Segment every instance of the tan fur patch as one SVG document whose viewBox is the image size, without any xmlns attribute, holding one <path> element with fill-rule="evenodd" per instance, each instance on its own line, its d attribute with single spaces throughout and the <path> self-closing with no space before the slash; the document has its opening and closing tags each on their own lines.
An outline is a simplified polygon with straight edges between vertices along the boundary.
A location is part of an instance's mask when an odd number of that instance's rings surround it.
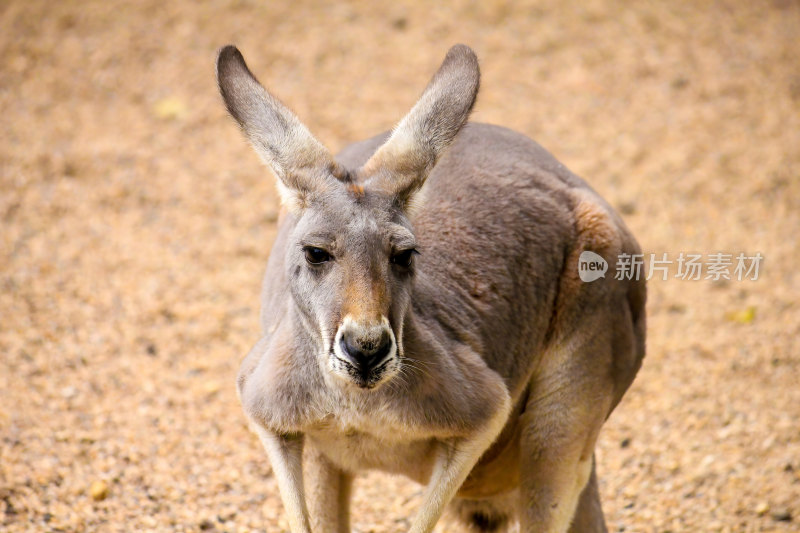
<svg viewBox="0 0 800 533">
<path fill-rule="evenodd" d="M 558 300 L 556 304 L 554 316 L 551 322 L 553 328 L 551 332 L 557 335 L 565 333 L 561 330 L 565 313 L 585 287 L 578 274 L 578 263 L 581 252 L 588 250 L 597 253 L 609 263 L 609 271 L 613 277 L 613 269 L 622 246 L 621 236 L 614 221 L 606 208 L 598 202 L 591 192 L 575 188 L 571 192 L 575 202 L 573 209 L 574 221 L 577 237 L 574 247 L 566 259 L 565 271 L 560 283 Z"/>
<path fill-rule="evenodd" d="M 345 289 L 345 302 L 343 306 L 343 315 L 351 317 L 354 321 L 364 324 L 379 324 L 383 315 L 382 309 L 388 306 L 385 287 L 381 280 L 377 279 L 370 279 L 369 282 L 361 281 L 354 283 L 349 283 Z"/>
<path fill-rule="evenodd" d="M 578 201 L 573 210 L 576 227 L 579 236 L 578 247 L 580 251 L 590 250 L 604 256 L 619 250 L 621 245 L 621 240 L 618 232 L 606 209 L 597 203 L 586 191 L 579 190 L 572 193 L 577 196 Z"/>
<path fill-rule="evenodd" d="M 349 192 L 353 194 L 357 198 L 363 198 L 365 194 L 365 190 L 363 186 L 355 183 L 352 183 L 347 186 Z"/>
</svg>

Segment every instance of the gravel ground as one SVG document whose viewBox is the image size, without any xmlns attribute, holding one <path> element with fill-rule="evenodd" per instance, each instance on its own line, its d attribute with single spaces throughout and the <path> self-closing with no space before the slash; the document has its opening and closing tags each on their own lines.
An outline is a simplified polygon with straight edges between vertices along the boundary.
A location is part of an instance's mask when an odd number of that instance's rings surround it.
<svg viewBox="0 0 800 533">
<path fill-rule="evenodd" d="M 468 42 L 483 60 L 483 88 L 474 118 L 519 130 L 538 140 L 618 207 L 648 253 L 763 253 L 759 280 L 650 281 L 648 355 L 638 379 L 601 434 L 598 453 L 601 490 L 611 531 L 800 531 L 800 282 L 797 234 L 800 224 L 800 5 L 797 1 L 729 2 L 537 2 L 457 1 L 444 8 L 422 2 L 344 3 L 218 1 L 60 2 L 0 1 L 0 465 L 0 528 L 4 531 L 280 531 L 287 527 L 266 456 L 246 426 L 232 386 L 238 362 L 257 338 L 258 288 L 278 216 L 273 181 L 226 116 L 215 88 L 213 62 L 218 46 L 235 41 L 261 79 L 333 150 L 390 127 L 409 108 L 452 43 Z M 406 480 L 375 474 L 359 480 L 353 509 L 356 532 L 404 532 L 421 491 Z"/>
</svg>

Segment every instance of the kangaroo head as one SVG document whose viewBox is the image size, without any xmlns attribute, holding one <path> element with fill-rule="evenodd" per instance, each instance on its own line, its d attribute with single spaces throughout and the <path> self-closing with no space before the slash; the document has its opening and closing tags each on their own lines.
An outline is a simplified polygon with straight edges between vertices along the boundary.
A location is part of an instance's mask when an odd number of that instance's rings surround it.
<svg viewBox="0 0 800 533">
<path fill-rule="evenodd" d="M 403 352 L 402 331 L 412 295 L 417 244 L 407 210 L 413 195 L 420 189 L 439 158 L 467 120 L 478 91 L 479 73 L 476 55 L 466 46 L 458 45 L 452 48 L 415 106 L 398 125 L 389 138 L 360 169 L 343 168 L 292 113 L 258 83 L 233 45 L 221 49 L 216 67 L 220 90 L 230 114 L 237 120 L 257 152 L 277 176 L 281 198 L 295 223 L 285 250 L 285 266 L 298 324 L 315 341 L 314 349 L 325 374 L 337 382 L 369 390 L 390 380 L 400 369 Z"/>
</svg>

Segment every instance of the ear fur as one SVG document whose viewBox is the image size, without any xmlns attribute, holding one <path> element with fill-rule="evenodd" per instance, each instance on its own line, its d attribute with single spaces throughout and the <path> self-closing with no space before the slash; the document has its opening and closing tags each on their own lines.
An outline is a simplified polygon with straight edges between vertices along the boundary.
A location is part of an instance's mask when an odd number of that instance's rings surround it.
<svg viewBox="0 0 800 533">
<path fill-rule="evenodd" d="M 420 188 L 440 157 L 466 122 L 474 105 L 479 88 L 480 72 L 476 55 L 467 45 L 455 45 L 448 52 L 442 64 L 415 105 L 396 127 L 389 138 L 361 168 L 359 174 L 366 177 L 365 186 L 375 187 L 395 196 L 401 205 L 406 206 L 414 193 Z"/>
<path fill-rule="evenodd" d="M 336 165 L 332 156 L 311 134 L 295 115 L 261 85 L 249 70 L 242 55 L 235 46 L 227 45 L 219 51 L 217 62 L 217 77 L 220 92 L 230 114 L 239 124 L 261 159 L 270 167 L 279 179 L 279 191 L 284 202 L 292 210 L 303 207 L 309 194 L 329 186 L 332 181 L 331 175 L 337 173 Z"/>
</svg>

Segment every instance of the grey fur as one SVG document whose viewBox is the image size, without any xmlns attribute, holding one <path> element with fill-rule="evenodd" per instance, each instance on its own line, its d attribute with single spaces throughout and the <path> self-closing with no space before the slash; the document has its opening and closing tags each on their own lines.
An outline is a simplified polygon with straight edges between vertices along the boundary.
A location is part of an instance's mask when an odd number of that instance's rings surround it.
<svg viewBox="0 0 800 533">
<path fill-rule="evenodd" d="M 479 88 L 480 76 L 477 58 L 472 50 L 464 45 L 456 45 L 450 49 L 440 67 L 413 108 L 396 127 L 386 142 L 380 146 L 369 162 L 365 163 L 364 172 L 375 175 L 366 182 L 372 187 L 396 196 L 400 202 L 404 202 L 420 188 L 440 157 L 466 122 L 474 105 Z M 374 172 L 381 168 L 383 172 Z"/>
<path fill-rule="evenodd" d="M 219 51 L 217 63 L 217 75 L 220 92 L 230 113 L 240 125 L 258 154 L 271 168 L 285 186 L 296 191 L 307 192 L 318 189 L 324 185 L 325 173 L 319 171 L 331 171 L 333 162 L 329 153 L 311 134 L 290 110 L 263 88 L 247 67 L 241 54 L 234 46 L 226 46 Z"/>
<path fill-rule="evenodd" d="M 586 284 L 577 278 L 577 258 L 582 250 L 593 250 L 613 265 L 619 253 L 639 253 L 638 244 L 617 214 L 585 183 L 534 142 L 505 128 L 475 123 L 464 125 L 478 89 L 477 63 L 468 47 L 454 47 L 416 106 L 391 136 L 387 133 L 346 148 L 333 164 L 296 126 L 286 127 L 284 108 L 257 84 L 238 56 L 226 48 L 221 52 L 219 78 L 227 105 L 257 147 L 266 138 L 268 162 L 278 160 L 283 184 L 314 193 L 284 216 L 267 266 L 262 297 L 262 337 L 243 361 L 237 384 L 243 407 L 271 457 L 293 532 L 349 531 L 348 501 L 352 474 L 367 467 L 400 473 L 427 485 L 425 501 L 411 528 L 414 533 L 432 530 L 447 503 L 452 501 L 452 516 L 469 528 L 502 528 L 518 520 L 523 531 L 605 531 L 594 471 L 593 449 L 599 429 L 632 382 L 645 352 L 645 282 L 608 277 Z M 373 333 L 383 317 L 397 342 L 396 354 L 365 381 L 354 380 L 336 354 L 336 333 L 347 319 Z M 309 245 L 329 251 L 332 261 L 309 266 L 302 248 Z M 407 270 L 392 262 L 398 252 L 414 247 L 421 253 Z M 306 476 L 301 478 L 298 463 L 302 446 L 306 448 Z M 294 164 L 295 146 L 304 165 Z"/>
</svg>

